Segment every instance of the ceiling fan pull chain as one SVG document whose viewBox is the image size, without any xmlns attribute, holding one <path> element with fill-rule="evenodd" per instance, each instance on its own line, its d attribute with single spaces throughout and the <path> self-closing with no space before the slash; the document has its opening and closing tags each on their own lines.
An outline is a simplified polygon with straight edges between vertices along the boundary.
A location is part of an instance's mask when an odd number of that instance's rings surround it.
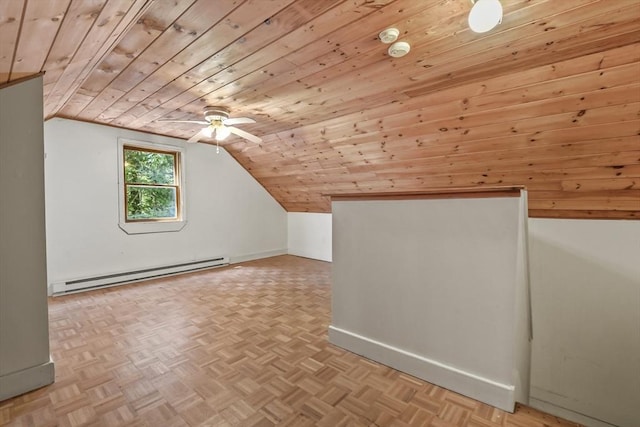
<svg viewBox="0 0 640 427">
<path fill-rule="evenodd" d="M 216 154 L 219 154 L 219 142 L 220 141 L 216 140 Z"/>
</svg>

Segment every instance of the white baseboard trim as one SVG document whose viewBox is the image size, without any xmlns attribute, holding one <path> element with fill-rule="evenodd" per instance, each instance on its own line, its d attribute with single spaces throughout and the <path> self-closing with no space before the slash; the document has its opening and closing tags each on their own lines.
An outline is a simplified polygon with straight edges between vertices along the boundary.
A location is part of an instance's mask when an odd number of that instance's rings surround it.
<svg viewBox="0 0 640 427">
<path fill-rule="evenodd" d="M 514 386 L 502 384 L 427 358 L 357 334 L 329 325 L 329 341 L 336 345 L 368 358 L 427 381 L 509 412 L 514 412 L 515 400 Z"/>
<path fill-rule="evenodd" d="M 268 251 L 254 253 L 242 255 L 231 256 L 228 263 L 233 264 L 250 261 L 277 256 L 284 255 L 288 254 L 287 248 L 283 249 L 280 249 Z"/>
<path fill-rule="evenodd" d="M 321 254 L 316 253 L 308 251 L 292 249 L 288 249 L 288 254 L 291 255 L 305 258 L 317 260 L 327 262 L 332 262 L 331 256 L 326 257 Z"/>
<path fill-rule="evenodd" d="M 53 361 L 51 360 L 43 364 L 32 367 L 8 374 L 0 376 L 0 401 L 29 392 L 33 390 L 53 383 L 55 378 L 55 370 Z"/>
<path fill-rule="evenodd" d="M 535 397 L 531 395 L 529 399 L 529 406 L 552 415 L 560 417 L 570 421 L 578 423 L 588 427 L 618 427 L 618 424 L 609 423 L 574 411 Z"/>
</svg>

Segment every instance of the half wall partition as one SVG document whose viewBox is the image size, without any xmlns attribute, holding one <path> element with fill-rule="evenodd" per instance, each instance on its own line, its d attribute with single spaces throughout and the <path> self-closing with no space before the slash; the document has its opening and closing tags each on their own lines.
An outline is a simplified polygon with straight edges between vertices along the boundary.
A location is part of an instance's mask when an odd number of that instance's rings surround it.
<svg viewBox="0 0 640 427">
<path fill-rule="evenodd" d="M 333 232 L 332 320 L 328 337 L 332 343 L 374 360 L 507 411 L 513 411 L 516 402 L 528 403 L 531 330 L 527 254 L 527 214 L 526 191 L 520 187 L 436 190 L 418 193 L 353 194 L 332 196 Z"/>
</svg>

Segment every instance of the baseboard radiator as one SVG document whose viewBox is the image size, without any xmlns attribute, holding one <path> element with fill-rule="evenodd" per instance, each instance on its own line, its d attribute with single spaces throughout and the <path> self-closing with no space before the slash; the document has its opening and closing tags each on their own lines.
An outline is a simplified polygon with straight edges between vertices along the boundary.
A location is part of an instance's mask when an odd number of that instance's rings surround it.
<svg viewBox="0 0 640 427">
<path fill-rule="evenodd" d="M 166 266 L 142 269 L 130 271 L 70 280 L 52 284 L 51 294 L 56 295 L 61 295 L 80 291 L 112 286 L 145 280 L 182 273 L 195 271 L 229 265 L 229 258 L 225 256 L 203 260 L 188 262 Z"/>
</svg>

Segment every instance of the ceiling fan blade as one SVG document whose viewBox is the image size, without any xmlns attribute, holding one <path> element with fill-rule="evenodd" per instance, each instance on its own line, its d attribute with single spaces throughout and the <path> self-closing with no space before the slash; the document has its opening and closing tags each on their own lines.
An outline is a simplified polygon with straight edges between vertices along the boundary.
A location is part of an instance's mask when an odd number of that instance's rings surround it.
<svg viewBox="0 0 640 427">
<path fill-rule="evenodd" d="M 181 120 L 163 119 L 159 119 L 155 121 L 157 122 L 172 123 L 191 123 L 196 124 L 207 125 L 210 123 L 206 121 L 186 120 Z"/>
<path fill-rule="evenodd" d="M 204 128 L 187 140 L 188 143 L 195 143 L 199 141 L 202 138 L 206 136 L 206 132 L 205 132 L 207 128 Z"/>
<path fill-rule="evenodd" d="M 255 143 L 259 143 L 262 142 L 262 139 L 252 134 L 240 129 L 235 127 L 227 126 L 227 129 L 232 133 L 248 140 Z"/>
<path fill-rule="evenodd" d="M 256 123 L 254 119 L 243 117 L 239 117 L 241 118 L 231 118 L 227 119 L 223 122 L 225 126 L 231 126 L 239 124 L 243 124 Z"/>
</svg>

